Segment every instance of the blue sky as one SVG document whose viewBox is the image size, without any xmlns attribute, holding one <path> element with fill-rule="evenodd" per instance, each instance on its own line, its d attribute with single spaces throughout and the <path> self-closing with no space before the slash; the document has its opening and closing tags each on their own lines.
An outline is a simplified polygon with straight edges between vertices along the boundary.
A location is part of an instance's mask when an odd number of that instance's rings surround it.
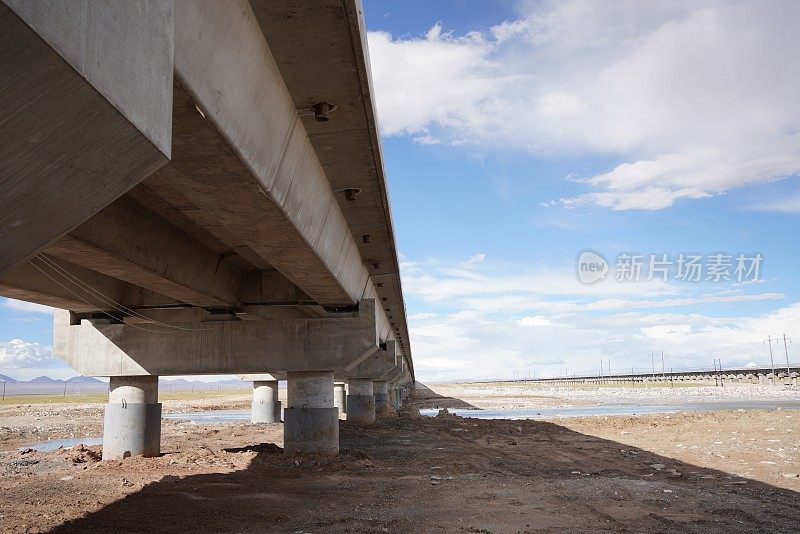
<svg viewBox="0 0 800 534">
<path fill-rule="evenodd" d="M 652 2 L 648 3 L 423 1 L 399 2 L 364 0 L 377 105 L 417 372 L 422 379 L 453 379 L 508 374 L 596 372 L 602 359 L 617 369 L 649 366 L 649 351 L 665 351 L 668 367 L 710 365 L 713 357 L 733 366 L 768 362 L 767 335 L 800 336 L 800 255 L 794 243 L 800 220 L 800 67 L 789 52 L 800 48 L 796 25 L 800 10 L 795 2 Z M 576 277 L 576 258 L 585 248 L 601 253 L 613 267 L 618 254 L 762 254 L 758 283 L 676 281 L 581 284 Z M 0 340 L 22 339 L 26 346 L 6 348 L 3 366 L 24 377 L 56 365 L 50 374 L 68 377 L 72 372 L 46 357 L 51 338 L 49 312 L 9 301 L 0 304 Z M 784 348 L 775 346 L 779 362 Z"/>
<path fill-rule="evenodd" d="M 601 358 L 617 369 L 650 366 L 649 352 L 665 350 L 668 367 L 710 365 L 715 357 L 730 365 L 768 362 L 767 335 L 798 332 L 798 250 L 791 242 L 800 218 L 799 67 L 783 56 L 799 44 L 787 21 L 798 20 L 797 8 L 787 2 L 664 3 L 520 2 L 365 2 L 375 84 L 399 247 L 405 261 L 403 273 L 417 371 L 423 376 L 443 379 L 492 375 L 597 371 Z M 612 262 L 618 254 L 762 254 L 759 284 L 715 283 L 618 284 L 609 280 L 587 288 L 575 280 L 576 257 L 584 248 L 598 251 Z M 751 36 L 744 50 L 740 35 Z"/>
</svg>

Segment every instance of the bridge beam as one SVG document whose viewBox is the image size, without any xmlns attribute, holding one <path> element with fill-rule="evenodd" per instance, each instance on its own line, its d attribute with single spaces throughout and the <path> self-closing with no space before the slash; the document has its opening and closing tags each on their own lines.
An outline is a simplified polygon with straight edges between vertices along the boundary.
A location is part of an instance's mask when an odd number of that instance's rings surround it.
<svg viewBox="0 0 800 534">
<path fill-rule="evenodd" d="M 244 272 L 223 256 L 212 251 L 130 198 L 125 197 L 114 202 L 99 213 L 47 248 L 47 254 L 142 287 L 192 305 L 214 307 L 238 307 L 241 282 L 244 278 Z"/>
<path fill-rule="evenodd" d="M 396 370 L 398 363 L 402 358 L 397 352 L 397 345 L 395 340 L 389 340 L 384 343 L 383 347 L 355 365 L 351 365 L 345 368 L 336 370 L 335 373 L 337 380 L 345 380 L 351 378 L 369 378 L 373 380 L 377 380 L 386 379 L 386 376 Z"/>
<path fill-rule="evenodd" d="M 331 315 L 325 318 L 311 318 L 183 323 L 170 328 L 155 324 L 102 324 L 83 319 L 79 324 L 70 324 L 69 312 L 57 312 L 54 316 L 54 352 L 82 374 L 96 376 L 219 374 L 308 371 L 323 371 L 346 368 L 363 360 L 379 349 L 380 343 L 376 326 L 374 301 L 364 300 L 359 303 L 358 311 Z"/>
<path fill-rule="evenodd" d="M 85 221 L 166 163 L 170 155 L 173 63 L 173 13 L 171 0 L 137 3 L 67 2 L 61 3 L 21 0 L 0 1 L 0 54 L 4 62 L 0 74 L 0 145 L 4 149 L 0 164 L 0 262 L 0 277 L 29 259 L 48 244 Z"/>
<path fill-rule="evenodd" d="M 198 210 L 236 239 L 238 244 L 263 258 L 321 306 L 349 306 L 362 299 L 379 299 L 368 268 L 378 270 L 373 263 L 365 264 L 317 156 L 250 5 L 244 0 L 224 4 L 213 0 L 181 0 L 176 2 L 175 35 L 175 73 L 181 89 L 175 92 L 175 140 L 181 147 L 170 164 L 158 173 L 159 180 L 170 184 L 192 203 L 188 210 Z M 377 316 L 382 339 L 387 339 L 392 327 L 381 305 Z M 159 192 L 154 181 L 153 190 Z"/>
</svg>

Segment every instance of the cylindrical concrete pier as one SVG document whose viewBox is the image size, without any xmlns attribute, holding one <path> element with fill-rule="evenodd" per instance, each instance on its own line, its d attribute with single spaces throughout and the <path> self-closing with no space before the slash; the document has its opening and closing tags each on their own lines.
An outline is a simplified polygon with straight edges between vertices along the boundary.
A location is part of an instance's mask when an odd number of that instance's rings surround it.
<svg viewBox="0 0 800 534">
<path fill-rule="evenodd" d="M 340 418 L 346 414 L 346 400 L 345 383 L 334 383 L 334 406 L 338 408 Z"/>
<path fill-rule="evenodd" d="M 334 455 L 339 452 L 339 431 L 338 408 L 334 407 L 333 398 L 333 371 L 321 372 L 289 372 L 287 376 L 287 407 L 284 411 L 284 452 L 295 452 Z"/>
<path fill-rule="evenodd" d="M 373 382 L 369 379 L 354 378 L 348 380 L 348 394 L 346 398 L 347 416 L 347 420 L 353 422 L 364 425 L 369 425 L 374 423 L 376 414 L 375 409 L 375 397 L 373 393 Z"/>
<path fill-rule="evenodd" d="M 281 421 L 281 404 L 278 398 L 278 381 L 253 381 L 253 397 L 251 409 L 251 422 L 255 424 L 264 423 L 275 423 Z"/>
<path fill-rule="evenodd" d="M 109 402 L 105 409 L 102 460 L 118 459 L 134 456 L 154 457 L 160 455 L 161 415 L 162 404 L 158 403 L 158 376 L 133 376 L 129 377 L 110 377 Z"/>
<path fill-rule="evenodd" d="M 391 414 L 391 408 L 389 404 L 388 391 L 388 381 L 374 381 L 373 386 L 375 401 L 375 412 L 377 417 L 385 416 Z"/>
</svg>

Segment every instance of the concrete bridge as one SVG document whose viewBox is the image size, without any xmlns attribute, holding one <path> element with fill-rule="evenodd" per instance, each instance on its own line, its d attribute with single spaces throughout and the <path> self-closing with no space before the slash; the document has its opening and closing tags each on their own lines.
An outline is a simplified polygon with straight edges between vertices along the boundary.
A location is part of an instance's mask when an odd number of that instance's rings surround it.
<svg viewBox="0 0 800 534">
<path fill-rule="evenodd" d="M 374 105 L 362 9 L 359 1 L 205 0 L 90 1 L 0 0 L 0 261 L 1 295 L 60 308 L 54 319 L 54 352 L 82 374 L 110 377 L 110 394 L 105 416 L 104 458 L 159 454 L 161 408 L 157 389 L 158 375 L 238 374 L 254 382 L 254 422 L 278 419 L 277 379 L 288 380 L 288 402 L 283 411 L 286 450 L 338 453 L 339 411 L 347 406 L 347 418 L 367 424 L 401 400 L 413 385 L 414 371 Z"/>
</svg>

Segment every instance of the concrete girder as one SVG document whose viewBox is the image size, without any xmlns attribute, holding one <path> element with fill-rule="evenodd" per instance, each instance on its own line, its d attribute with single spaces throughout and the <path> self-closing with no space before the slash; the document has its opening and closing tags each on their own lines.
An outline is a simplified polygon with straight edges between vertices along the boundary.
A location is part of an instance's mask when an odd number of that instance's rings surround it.
<svg viewBox="0 0 800 534">
<path fill-rule="evenodd" d="M 235 1 L 236 7 L 211 0 L 197 1 L 180 0 L 176 5 L 176 76 L 182 88 L 175 93 L 175 143 L 188 153 L 176 152 L 172 162 L 157 175 L 180 188 L 182 194 L 204 213 L 237 239 L 238 244 L 261 256 L 320 306 L 349 306 L 362 299 L 379 299 L 366 266 L 287 90 L 251 8 L 244 0 Z M 377 317 L 381 339 L 387 339 L 391 324 L 381 306 Z"/>
<path fill-rule="evenodd" d="M 218 165 L 210 167 L 197 159 L 175 160 L 165 171 L 173 182 L 180 181 L 182 192 L 208 214 L 213 214 L 226 229 L 237 236 L 321 305 L 352 305 L 363 296 L 368 274 L 329 185 L 250 7 L 244 0 L 225 4 L 210 0 L 180 0 L 176 2 L 175 51 L 176 77 L 191 98 L 188 131 L 193 136 L 204 135 L 204 143 L 221 145 L 214 156 Z M 220 179 L 220 169 L 226 178 Z"/>
<path fill-rule="evenodd" d="M 0 146 L 4 147 L 0 164 L 0 251 L 0 276 L 34 256 L 40 250 L 93 215 L 167 162 L 170 153 L 173 62 L 173 19 L 172 0 L 160 0 L 146 3 L 52 2 L 18 0 L 0 1 L 0 54 L 4 59 L 0 75 Z"/>
<path fill-rule="evenodd" d="M 386 380 L 392 383 L 397 382 L 399 377 L 401 377 L 406 371 L 405 363 L 405 359 L 401 357 L 398 361 L 396 365 L 381 377 L 384 380 Z"/>
<path fill-rule="evenodd" d="M 107 303 L 99 302 L 96 296 L 89 294 L 80 287 L 69 283 L 68 277 L 38 258 L 32 260 L 9 271 L 0 281 L 0 295 L 7 297 L 80 312 L 89 312 L 97 310 L 109 310 L 114 309 Z M 61 268 L 117 302 L 123 301 L 128 284 L 92 271 L 63 262 Z"/>
<path fill-rule="evenodd" d="M 352 365 L 348 367 L 340 369 L 335 369 L 335 376 L 336 380 L 345 380 L 353 378 L 366 378 L 377 380 L 396 369 L 397 361 L 403 359 L 397 355 L 396 344 L 394 340 L 385 341 L 385 348 L 377 351 L 356 365 Z"/>
<path fill-rule="evenodd" d="M 126 281 L 191 305 L 213 307 L 238 307 L 240 290 L 245 274 L 240 268 L 178 229 L 130 198 L 124 196 L 45 249 L 48 254 L 101 273 Z"/>
<path fill-rule="evenodd" d="M 26 263 L 8 272 L 0 281 L 0 295 L 81 313 L 104 312 L 119 314 L 119 310 L 109 300 L 130 308 L 165 306 L 173 306 L 179 303 L 162 295 L 62 260 L 57 260 L 41 254 Z"/>
<path fill-rule="evenodd" d="M 286 380 L 286 373 L 254 373 L 250 374 L 239 374 L 235 376 L 243 381 L 257 382 L 266 381 L 277 381 Z"/>
<path fill-rule="evenodd" d="M 335 196 L 361 253 L 370 267 L 377 262 L 380 268 L 370 268 L 371 281 L 378 287 L 378 297 L 388 299 L 382 303 L 396 323 L 396 335 L 400 350 L 413 372 L 394 236 L 390 206 L 375 110 L 363 9 L 360 0 L 321 0 L 305 3 L 292 0 L 249 0 L 297 110 L 307 109 L 317 103 L 326 101 L 336 104 L 338 108 L 328 122 L 319 122 L 310 114 L 303 115 L 303 123 L 333 190 L 340 191 L 346 188 L 357 188 L 361 190 L 354 202 L 342 195 Z M 319 61 L 319 51 L 325 49 L 325 61 Z M 358 239 L 363 235 L 372 235 L 370 240 Z"/>
<path fill-rule="evenodd" d="M 362 361 L 380 348 L 376 325 L 374 300 L 360 301 L 357 312 L 321 318 L 190 323 L 175 326 L 181 329 L 172 330 L 160 325 L 101 324 L 84 320 L 78 325 L 70 325 L 68 312 L 56 312 L 54 316 L 54 353 L 84 375 L 111 376 L 262 373 L 266 370 L 280 372 L 342 369 Z"/>
</svg>

